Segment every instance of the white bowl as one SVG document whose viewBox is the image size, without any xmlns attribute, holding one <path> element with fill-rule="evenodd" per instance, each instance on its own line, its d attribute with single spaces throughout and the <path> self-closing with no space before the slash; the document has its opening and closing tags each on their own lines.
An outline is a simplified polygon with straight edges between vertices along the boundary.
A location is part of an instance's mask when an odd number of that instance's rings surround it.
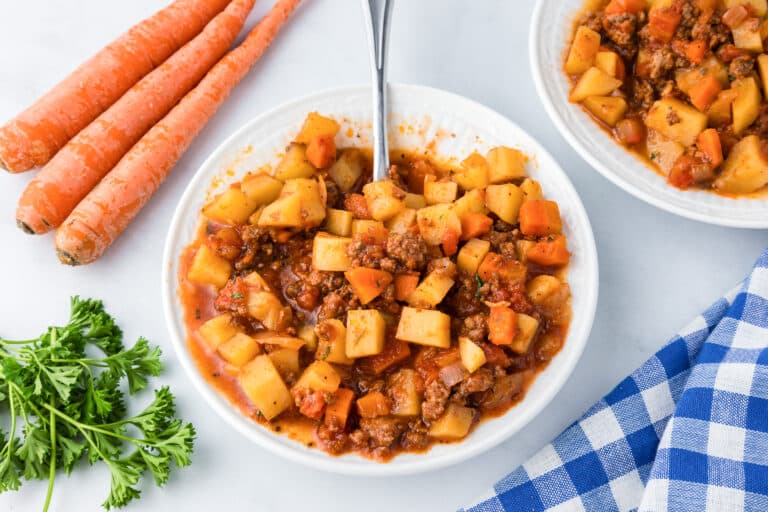
<svg viewBox="0 0 768 512">
<path fill-rule="evenodd" d="M 638 158 L 627 151 L 593 121 L 579 106 L 569 102 L 570 84 L 563 70 L 563 64 L 575 21 L 584 4 L 584 0 L 539 0 L 535 8 L 531 23 L 529 47 L 533 78 L 539 95 L 549 115 L 565 139 L 595 169 L 615 184 L 639 198 L 659 208 L 688 218 L 713 224 L 747 228 L 768 228 L 768 196 L 736 198 L 729 198 L 701 190 L 680 190 L 666 183 L 665 179 Z"/>
<path fill-rule="evenodd" d="M 484 421 L 464 440 L 456 444 L 437 445 L 425 454 L 401 454 L 385 465 L 352 454 L 335 457 L 274 433 L 249 419 L 205 381 L 188 351 L 177 279 L 179 254 L 193 239 L 200 220 L 198 216 L 207 195 L 220 189 L 211 185 L 215 180 L 220 188 L 240 179 L 247 171 L 276 160 L 276 154 L 284 148 L 298 130 L 307 113 L 315 110 L 334 117 L 342 123 L 340 144 L 369 145 L 371 136 L 370 96 L 368 87 L 353 87 L 331 90 L 290 102 L 259 116 L 229 137 L 202 165 L 187 188 L 177 208 L 168 233 L 163 259 L 162 292 L 165 316 L 175 350 L 196 389 L 222 418 L 247 437 L 268 450 L 294 461 L 327 471 L 359 475 L 403 475 L 434 469 L 459 462 L 495 446 L 522 428 L 546 406 L 562 386 L 574 368 L 585 346 L 595 312 L 598 288 L 598 273 L 596 249 L 590 224 L 580 199 L 563 171 L 540 145 L 512 122 L 483 106 L 455 95 L 429 88 L 394 84 L 390 89 L 390 135 L 392 148 L 434 148 L 437 154 L 464 157 L 475 149 L 482 151 L 499 144 L 517 146 L 532 157 L 529 173 L 542 184 L 545 194 L 559 203 L 572 256 L 568 277 L 572 292 L 573 319 L 564 347 L 529 389 L 525 399 L 504 416 Z M 355 132 L 350 138 L 345 131 L 351 126 Z"/>
</svg>

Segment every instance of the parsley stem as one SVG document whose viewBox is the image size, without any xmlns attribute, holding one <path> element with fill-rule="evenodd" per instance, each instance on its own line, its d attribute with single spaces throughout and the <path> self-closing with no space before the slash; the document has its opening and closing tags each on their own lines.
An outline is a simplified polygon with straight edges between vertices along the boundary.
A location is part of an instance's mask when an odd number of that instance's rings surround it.
<svg viewBox="0 0 768 512">
<path fill-rule="evenodd" d="M 47 512 L 51 501 L 55 478 L 56 470 L 56 419 L 52 411 L 50 414 L 50 440 L 51 444 L 50 465 L 49 476 L 46 499 L 43 508 L 43 512 Z M 51 399 L 51 404 L 53 404 L 53 399 Z"/>
<path fill-rule="evenodd" d="M 73 425 L 86 435 L 83 429 L 101 434 L 110 436 L 133 444 L 137 446 L 144 446 L 155 447 L 156 443 L 151 442 L 145 439 L 136 439 L 120 434 L 116 432 L 100 428 L 96 426 L 83 424 L 71 417 L 57 410 L 48 404 L 44 404 L 44 408 L 48 409 L 51 413 L 56 415 Z"/>
</svg>

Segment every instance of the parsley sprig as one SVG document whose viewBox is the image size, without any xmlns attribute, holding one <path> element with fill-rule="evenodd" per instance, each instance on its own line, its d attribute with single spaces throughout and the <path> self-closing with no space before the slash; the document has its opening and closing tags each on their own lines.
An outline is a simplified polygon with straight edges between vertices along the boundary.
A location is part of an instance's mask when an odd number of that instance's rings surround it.
<svg viewBox="0 0 768 512">
<path fill-rule="evenodd" d="M 122 331 L 105 311 L 101 301 L 72 297 L 70 322 L 64 327 L 51 327 L 41 336 L 32 340 L 13 341 L 0 338 L 0 409 L 8 411 L 8 425 L 0 425 L 0 492 L 19 489 L 22 479 L 48 479 L 48 490 L 43 509 L 48 510 L 58 468 L 69 474 L 78 462 L 84 459 L 93 464 L 100 461 L 106 464 L 111 474 L 111 490 L 103 505 L 105 509 L 123 506 L 141 495 L 137 486 L 143 473 L 149 471 L 157 485 L 163 486 L 168 480 L 172 463 L 179 467 L 189 465 L 195 434 L 193 426 L 175 417 L 174 396 L 166 386 L 156 390 L 154 400 L 142 411 L 134 416 L 127 415 L 125 385 L 130 396 L 147 387 L 148 378 L 159 374 L 162 367 L 159 348 L 152 346 L 142 337 L 130 348 L 124 347 Z"/>
</svg>

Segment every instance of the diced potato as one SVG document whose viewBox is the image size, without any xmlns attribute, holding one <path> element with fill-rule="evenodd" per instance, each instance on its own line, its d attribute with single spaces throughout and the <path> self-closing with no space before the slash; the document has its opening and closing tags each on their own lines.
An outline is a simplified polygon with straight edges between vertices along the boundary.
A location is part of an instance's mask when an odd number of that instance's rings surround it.
<svg viewBox="0 0 768 512">
<path fill-rule="evenodd" d="M 519 260 L 524 263 L 527 261 L 527 253 L 529 249 L 536 245 L 536 242 L 529 240 L 521 239 L 516 242 L 516 250 Z"/>
<path fill-rule="evenodd" d="M 397 416 L 406 417 L 419 415 L 421 411 L 421 405 L 422 397 L 419 391 L 421 378 L 415 370 L 408 368 L 403 368 L 392 374 L 388 380 L 388 395 L 391 400 L 391 414 Z"/>
<path fill-rule="evenodd" d="M 547 299 L 559 290 L 562 283 L 558 278 L 550 275 L 542 274 L 529 281 L 526 287 L 526 293 L 531 302 L 536 305 L 540 305 L 547 301 Z"/>
<path fill-rule="evenodd" d="M 486 356 L 484 350 L 467 337 L 458 337 L 459 349 L 462 363 L 467 370 L 472 373 L 485 364 L 486 360 Z"/>
<path fill-rule="evenodd" d="M 707 115 L 680 100 L 672 98 L 665 98 L 655 102 L 650 109 L 644 122 L 650 128 L 657 131 L 666 137 L 687 146 L 693 146 L 697 137 L 707 126 Z"/>
<path fill-rule="evenodd" d="M 298 375 L 300 370 L 299 359 L 299 351 L 287 348 L 283 348 L 274 350 L 268 354 L 273 363 L 281 375 L 287 375 L 289 374 Z"/>
<path fill-rule="evenodd" d="M 488 210 L 485 204 L 485 196 L 484 191 L 477 189 L 472 190 L 468 191 L 461 197 L 454 202 L 454 211 L 460 220 L 467 212 L 487 214 Z"/>
<path fill-rule="evenodd" d="M 523 201 L 534 200 L 538 200 L 543 199 L 543 195 L 542 190 L 540 183 L 530 178 L 526 178 L 519 187 L 523 193 Z"/>
<path fill-rule="evenodd" d="M 203 215 L 212 220 L 227 224 L 242 224 L 246 223 L 251 214 L 258 208 L 259 204 L 256 200 L 250 198 L 239 188 L 233 187 L 220 194 L 210 203 L 203 208 Z"/>
<path fill-rule="evenodd" d="M 739 92 L 732 105 L 733 130 L 736 136 L 753 123 L 758 118 L 761 99 L 761 94 L 756 79 L 752 76 L 735 80 L 732 84 L 733 88 Z"/>
<path fill-rule="evenodd" d="M 408 298 L 408 302 L 411 306 L 421 308 L 435 307 L 441 302 L 455 283 L 448 273 L 443 272 L 433 271 L 426 276 Z"/>
<path fill-rule="evenodd" d="M 318 360 L 310 364 L 304 371 L 299 379 L 294 386 L 294 388 L 308 388 L 314 391 L 324 391 L 333 393 L 338 389 L 341 382 L 341 378 L 332 365 L 325 361 Z"/>
<path fill-rule="evenodd" d="M 763 47 L 762 38 L 760 32 L 759 20 L 755 18 L 748 19 L 732 29 L 732 34 L 734 45 L 738 48 L 748 51 L 758 53 L 763 51 Z"/>
<path fill-rule="evenodd" d="M 570 74 L 580 74 L 588 70 L 595 63 L 595 59 L 599 49 L 601 38 L 600 34 L 589 28 L 583 25 L 578 27 L 569 51 L 565 67 L 565 71 Z"/>
<path fill-rule="evenodd" d="M 281 159 L 276 168 L 274 174 L 276 179 L 284 181 L 291 179 L 304 178 L 310 178 L 316 173 L 316 169 L 308 161 L 306 155 L 306 146 L 303 144 L 291 144 L 286 149 L 285 155 Z"/>
<path fill-rule="evenodd" d="M 340 126 L 336 121 L 327 117 L 321 115 L 316 112 L 311 112 L 307 116 L 299 133 L 295 138 L 296 142 L 307 144 L 316 137 L 329 135 L 334 136 L 338 133 Z"/>
<path fill-rule="evenodd" d="M 346 342 L 347 330 L 345 325 L 339 319 L 327 319 L 317 324 L 315 331 L 318 337 L 318 346 L 315 356 L 317 360 L 344 365 L 352 365 L 354 360 L 346 356 Z"/>
<path fill-rule="evenodd" d="M 427 206 L 425 197 L 421 194 L 406 193 L 406 196 L 404 202 L 406 207 L 416 210 Z"/>
<path fill-rule="evenodd" d="M 221 344 L 227 341 L 237 334 L 241 332 L 239 327 L 232 323 L 232 317 L 229 312 L 212 318 L 200 326 L 198 331 L 201 336 L 207 343 L 212 350 L 216 350 Z"/>
<path fill-rule="evenodd" d="M 305 341 L 303 339 L 285 334 L 267 331 L 263 331 L 255 334 L 253 338 L 256 342 L 262 345 L 275 345 L 281 348 L 286 348 L 298 351 L 305 345 Z"/>
<path fill-rule="evenodd" d="M 471 239 L 460 249 L 457 258 L 457 263 L 459 268 L 470 274 L 475 274 L 480 264 L 483 260 L 490 250 L 490 242 L 478 239 Z"/>
<path fill-rule="evenodd" d="M 246 304 L 249 315 L 258 320 L 269 330 L 278 331 L 285 327 L 287 323 L 291 318 L 291 309 L 283 305 L 279 298 L 273 293 L 269 291 L 261 291 L 252 289 L 247 291 Z"/>
<path fill-rule="evenodd" d="M 316 179 L 289 179 L 285 184 L 278 199 L 266 206 L 257 224 L 262 227 L 311 227 L 320 225 L 324 220 L 326 213 L 326 203 L 324 192 Z"/>
<path fill-rule="evenodd" d="M 258 207 L 254 213 L 248 218 L 248 224 L 256 226 L 257 224 L 258 226 L 258 221 L 265 207 L 263 205 L 259 207 Z"/>
<path fill-rule="evenodd" d="M 440 245 L 449 231 L 453 231 L 461 236 L 461 222 L 452 205 L 448 204 L 438 204 L 423 208 L 417 211 L 417 222 L 421 236 L 422 236 L 427 244 L 432 245 Z"/>
<path fill-rule="evenodd" d="M 458 186 L 456 182 L 448 180 L 435 181 L 434 177 L 428 176 L 424 184 L 424 196 L 428 205 L 444 203 L 452 203 L 456 198 L 458 191 Z"/>
<path fill-rule="evenodd" d="M 346 356 L 353 359 L 363 357 L 375 355 L 380 353 L 384 350 L 386 324 L 382 316 L 377 310 L 370 309 L 368 310 L 351 310 L 347 312 L 346 339 Z"/>
<path fill-rule="evenodd" d="M 269 291 L 270 287 L 268 283 L 264 279 L 257 271 L 253 271 L 246 275 L 243 279 L 247 286 L 251 288 L 255 289 L 259 291 Z"/>
<path fill-rule="evenodd" d="M 445 348 L 449 348 L 451 343 L 450 332 L 450 325 L 451 321 L 450 316 L 439 311 L 433 310 L 420 309 L 409 307 L 403 307 L 397 329 L 396 337 L 401 340 L 417 344 Z"/>
<path fill-rule="evenodd" d="M 261 353 L 261 347 L 253 338 L 243 333 L 237 333 L 231 338 L 218 346 L 217 350 L 221 357 L 231 364 L 237 366 L 242 366 L 250 361 L 256 356 Z"/>
<path fill-rule="evenodd" d="M 446 441 L 462 439 L 467 435 L 474 419 L 474 409 L 462 406 L 451 402 L 443 416 L 432 424 L 428 433 L 430 437 Z"/>
<path fill-rule="evenodd" d="M 504 146 L 499 146 L 489 150 L 486 157 L 489 165 L 489 181 L 492 185 L 526 177 L 525 163 L 528 158 L 519 150 Z"/>
<path fill-rule="evenodd" d="M 768 158 L 761 148 L 761 142 L 758 136 L 750 135 L 742 139 L 734 145 L 722 167 L 722 171 L 714 183 L 714 188 L 723 192 L 740 194 L 751 193 L 764 187 L 768 182 Z"/>
<path fill-rule="evenodd" d="M 766 0 L 723 0 L 723 4 L 726 9 L 739 5 L 751 6 L 757 16 L 761 17 L 765 16 L 768 11 L 768 6 Z"/>
<path fill-rule="evenodd" d="M 708 125 L 718 127 L 731 124 L 732 120 L 731 106 L 735 98 L 738 94 L 738 92 L 732 89 L 727 89 L 720 92 L 710 106 L 707 112 L 708 120 Z"/>
<path fill-rule="evenodd" d="M 521 354 L 525 354 L 528 350 L 531 344 L 534 339 L 540 323 L 534 318 L 528 315 L 517 313 L 517 325 L 518 329 L 515 338 L 509 346 L 514 352 Z"/>
<path fill-rule="evenodd" d="M 705 74 L 709 74 L 715 77 L 724 87 L 728 87 L 730 83 L 728 67 L 715 55 L 710 55 L 701 63 L 700 68 L 703 69 Z"/>
<path fill-rule="evenodd" d="M 762 54 L 757 57 L 757 61 L 758 69 L 762 84 L 764 94 L 768 95 L 768 54 Z M 768 26 L 768 24 L 765 25 Z"/>
<path fill-rule="evenodd" d="M 330 233 L 337 236 L 348 237 L 352 234 L 352 229 L 353 215 L 350 211 L 329 208 L 327 210 L 325 224 L 325 229 Z"/>
<path fill-rule="evenodd" d="M 248 198 L 256 202 L 259 206 L 267 204 L 278 198 L 283 186 L 283 182 L 265 173 L 250 174 L 244 178 L 241 184 L 241 190 Z"/>
<path fill-rule="evenodd" d="M 612 77 L 622 79 L 621 73 L 624 65 L 622 59 L 616 52 L 610 51 L 599 51 L 595 57 L 595 66 Z"/>
<path fill-rule="evenodd" d="M 314 270 L 327 271 L 345 271 L 351 268 L 351 261 L 347 253 L 347 248 L 353 239 L 345 237 L 339 237 L 322 232 L 318 232 L 313 241 L 312 263 Z"/>
<path fill-rule="evenodd" d="M 416 225 L 416 218 L 417 214 L 415 209 L 410 208 L 406 208 L 386 222 L 386 228 L 393 233 L 402 233 L 409 232 L 412 227 Z"/>
<path fill-rule="evenodd" d="M 678 158 L 685 153 L 685 147 L 681 144 L 666 137 L 654 130 L 648 130 L 646 141 L 647 150 L 649 159 L 663 171 L 669 172 Z"/>
<path fill-rule="evenodd" d="M 616 96 L 594 96 L 586 98 L 582 104 L 594 115 L 603 122 L 612 127 L 620 120 L 622 119 L 627 109 L 627 104 L 624 98 Z"/>
<path fill-rule="evenodd" d="M 315 352 L 317 348 L 318 343 L 317 338 L 315 331 L 315 326 L 311 325 L 304 325 L 298 329 L 297 336 L 305 341 L 305 346 L 307 350 L 311 352 Z"/>
<path fill-rule="evenodd" d="M 475 151 L 461 162 L 461 169 L 451 172 L 451 178 L 460 186 L 465 190 L 483 189 L 489 184 L 489 167 L 488 162 L 483 156 Z"/>
<path fill-rule="evenodd" d="M 596 67 L 591 67 L 583 74 L 570 94 L 570 100 L 573 102 L 580 102 L 591 96 L 607 96 L 622 85 L 622 81 L 611 76 Z"/>
<path fill-rule="evenodd" d="M 692 87 L 694 86 L 705 76 L 706 70 L 700 67 L 694 68 L 678 68 L 675 72 L 675 80 L 678 88 L 687 95 Z"/>
<path fill-rule="evenodd" d="M 289 391 L 272 361 L 266 354 L 257 357 L 244 367 L 238 378 L 239 383 L 245 395 L 249 398 L 267 420 L 271 420 L 290 407 L 293 401 Z"/>
<path fill-rule="evenodd" d="M 226 285 L 232 270 L 231 263 L 210 250 L 207 245 L 203 244 L 199 248 L 192 260 L 187 276 L 187 280 L 200 284 L 210 284 L 220 288 Z"/>
<path fill-rule="evenodd" d="M 363 195 L 365 196 L 369 212 L 375 220 L 385 221 L 391 218 L 405 208 L 404 199 L 405 193 L 394 185 L 391 181 L 380 181 L 366 184 L 363 188 Z"/>
<path fill-rule="evenodd" d="M 523 193 L 521 189 L 514 184 L 508 183 L 500 185 L 489 185 L 486 191 L 486 204 L 489 210 L 496 214 L 502 220 L 510 224 L 516 224 L 519 211 L 523 201 Z"/>
<path fill-rule="evenodd" d="M 387 237 L 387 229 L 382 221 L 362 219 L 354 219 L 352 222 L 352 235 L 364 235 L 366 239 L 374 240 L 380 242 L 384 242 Z"/>
<path fill-rule="evenodd" d="M 329 168 L 328 173 L 332 180 L 337 184 L 341 191 L 345 193 L 350 191 L 358 181 L 363 172 L 363 157 L 361 152 L 355 148 L 350 148 L 342 151 L 334 164 Z"/>
</svg>

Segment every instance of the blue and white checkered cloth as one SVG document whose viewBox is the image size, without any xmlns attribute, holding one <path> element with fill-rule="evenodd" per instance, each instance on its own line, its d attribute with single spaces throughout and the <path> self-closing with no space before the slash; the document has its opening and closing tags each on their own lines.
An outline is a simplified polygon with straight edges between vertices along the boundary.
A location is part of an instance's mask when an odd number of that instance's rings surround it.
<svg viewBox="0 0 768 512">
<path fill-rule="evenodd" d="M 747 280 L 735 290 L 721 298 L 541 451 L 495 485 L 492 491 L 465 511 L 482 512 L 555 511 L 690 511 L 701 512 L 768 511 L 768 250 L 758 261 Z"/>
</svg>

